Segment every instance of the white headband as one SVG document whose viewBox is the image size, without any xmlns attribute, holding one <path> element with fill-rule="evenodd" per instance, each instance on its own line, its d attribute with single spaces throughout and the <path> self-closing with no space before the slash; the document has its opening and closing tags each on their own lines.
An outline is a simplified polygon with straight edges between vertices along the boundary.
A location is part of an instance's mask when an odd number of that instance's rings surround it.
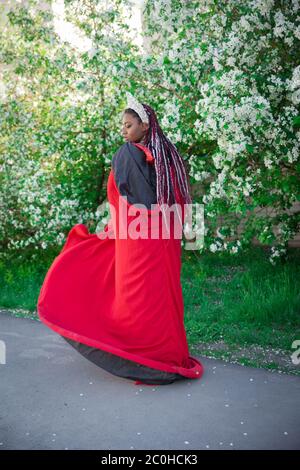
<svg viewBox="0 0 300 470">
<path fill-rule="evenodd" d="M 147 114 L 143 105 L 137 101 L 134 97 L 130 92 L 126 92 L 127 100 L 127 108 L 130 108 L 134 110 L 140 117 L 142 121 L 149 124 L 149 118 Z"/>
</svg>

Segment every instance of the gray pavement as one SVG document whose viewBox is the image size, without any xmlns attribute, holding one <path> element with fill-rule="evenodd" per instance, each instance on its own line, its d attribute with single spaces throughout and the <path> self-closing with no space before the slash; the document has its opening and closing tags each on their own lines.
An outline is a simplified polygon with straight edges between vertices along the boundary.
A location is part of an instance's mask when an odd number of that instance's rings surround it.
<svg viewBox="0 0 300 470">
<path fill-rule="evenodd" d="M 217 360 L 199 357 L 206 370 L 201 379 L 184 381 L 162 386 L 148 386 L 134 385 L 134 381 L 115 376 L 101 369 L 82 356 L 59 336 L 39 321 L 13 317 L 2 311 L 0 315 L 0 339 L 6 347 L 6 364 L 0 364 L 0 449 L 104 449 L 108 450 L 127 449 L 179 450 L 222 449 L 300 449 L 300 377 L 246 367 Z"/>
</svg>

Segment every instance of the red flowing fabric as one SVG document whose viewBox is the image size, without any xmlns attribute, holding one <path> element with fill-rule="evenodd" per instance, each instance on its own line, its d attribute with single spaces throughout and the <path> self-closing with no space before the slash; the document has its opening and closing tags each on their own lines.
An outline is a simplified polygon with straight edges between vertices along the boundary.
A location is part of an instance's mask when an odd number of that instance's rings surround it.
<svg viewBox="0 0 300 470">
<path fill-rule="evenodd" d="M 107 192 L 111 218 L 102 232 L 90 233 L 84 224 L 76 224 L 69 232 L 65 243 L 59 255 L 55 258 L 46 275 L 39 295 L 37 307 L 40 320 L 57 333 L 71 339 L 161 371 L 176 373 L 188 378 L 200 378 L 203 373 L 203 366 L 197 359 L 190 356 L 184 325 L 184 307 L 180 277 L 181 267 L 181 239 L 172 236 L 173 223 L 170 224 L 171 237 L 162 239 L 162 213 L 158 210 L 142 209 L 128 203 L 127 199 L 120 194 L 114 177 L 112 168 L 108 177 Z M 145 238 L 133 238 L 129 236 L 130 227 L 138 218 L 141 222 L 137 229 Z M 150 234 L 151 227 L 158 228 L 159 238 L 145 237 Z M 123 238 L 120 234 L 123 227 L 128 238 Z M 148 149 L 145 153 L 148 161 L 152 158 Z"/>
</svg>

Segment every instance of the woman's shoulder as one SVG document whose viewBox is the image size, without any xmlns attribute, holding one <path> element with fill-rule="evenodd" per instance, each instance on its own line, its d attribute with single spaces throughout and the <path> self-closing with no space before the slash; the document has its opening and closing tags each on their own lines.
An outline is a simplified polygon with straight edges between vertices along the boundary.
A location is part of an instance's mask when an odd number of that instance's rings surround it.
<svg viewBox="0 0 300 470">
<path fill-rule="evenodd" d="M 112 165 L 114 164 L 121 154 L 124 154 L 126 149 L 126 143 L 123 144 L 117 149 L 113 155 L 112 160 Z"/>
<path fill-rule="evenodd" d="M 142 150 L 140 149 L 132 143 L 130 142 L 125 142 L 118 148 L 114 155 L 114 156 L 117 155 L 126 153 L 130 154 L 133 151 L 137 151 L 142 154 Z"/>
<path fill-rule="evenodd" d="M 132 143 L 130 142 L 125 142 L 119 147 L 115 153 L 112 158 L 112 166 L 116 165 L 120 160 L 121 158 L 123 165 L 128 159 L 130 165 L 131 162 L 132 164 L 132 156 L 139 157 L 141 158 L 143 156 L 144 152 L 139 148 Z"/>
</svg>

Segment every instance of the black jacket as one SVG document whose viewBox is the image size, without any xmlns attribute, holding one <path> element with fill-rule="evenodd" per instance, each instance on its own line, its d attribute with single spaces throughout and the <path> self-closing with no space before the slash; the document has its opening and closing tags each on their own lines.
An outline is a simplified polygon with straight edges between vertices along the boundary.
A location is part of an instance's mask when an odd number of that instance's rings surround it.
<svg viewBox="0 0 300 470">
<path fill-rule="evenodd" d="M 117 187 L 122 196 L 127 196 L 128 203 L 133 204 L 143 204 L 149 209 L 153 209 L 154 207 L 151 208 L 151 204 L 157 204 L 156 185 L 156 173 L 154 163 L 147 162 L 145 153 L 130 142 L 125 142 L 112 157 L 112 167 Z"/>
</svg>

